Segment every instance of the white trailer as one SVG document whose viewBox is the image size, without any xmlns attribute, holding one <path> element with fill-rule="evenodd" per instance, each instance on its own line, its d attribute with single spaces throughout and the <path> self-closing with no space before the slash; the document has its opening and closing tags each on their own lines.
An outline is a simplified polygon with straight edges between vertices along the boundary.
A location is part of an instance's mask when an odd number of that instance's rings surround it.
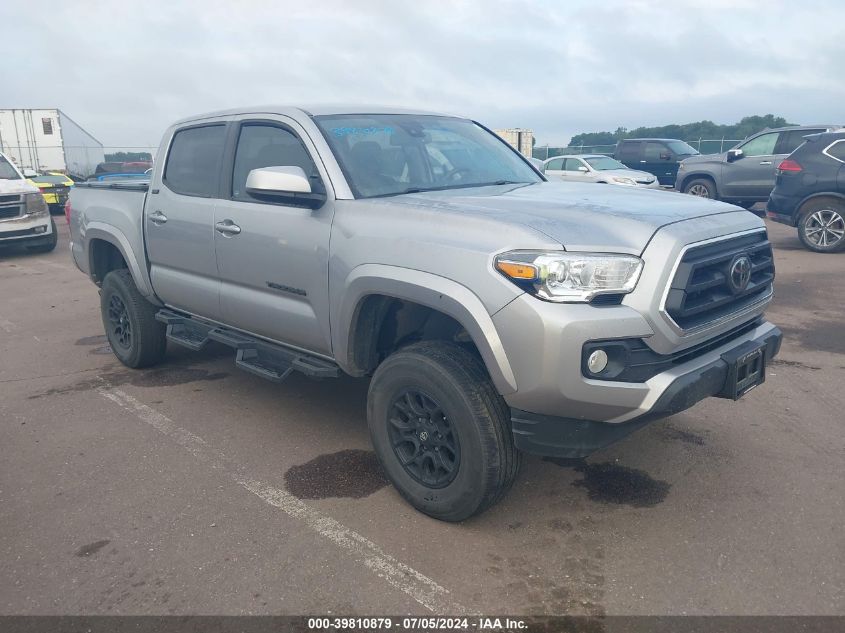
<svg viewBox="0 0 845 633">
<path fill-rule="evenodd" d="M 515 149 L 526 157 L 531 157 L 533 148 L 533 131 L 528 129 L 518 128 L 511 128 L 507 129 L 498 129 L 493 131 Z"/>
<path fill-rule="evenodd" d="M 0 150 L 22 170 L 31 169 L 40 172 L 52 171 L 65 173 L 76 178 L 84 179 L 94 174 L 97 164 L 105 161 L 103 145 L 59 109 L 0 109 Z"/>
</svg>

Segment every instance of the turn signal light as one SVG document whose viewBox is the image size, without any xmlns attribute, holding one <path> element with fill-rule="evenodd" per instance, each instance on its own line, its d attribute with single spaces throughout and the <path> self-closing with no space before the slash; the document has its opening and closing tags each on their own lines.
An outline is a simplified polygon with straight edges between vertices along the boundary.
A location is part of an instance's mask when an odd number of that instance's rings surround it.
<svg viewBox="0 0 845 633">
<path fill-rule="evenodd" d="M 501 272 L 512 279 L 523 280 L 534 280 L 537 276 L 537 270 L 535 266 L 529 264 L 504 261 L 496 261 L 496 268 Z"/>
</svg>

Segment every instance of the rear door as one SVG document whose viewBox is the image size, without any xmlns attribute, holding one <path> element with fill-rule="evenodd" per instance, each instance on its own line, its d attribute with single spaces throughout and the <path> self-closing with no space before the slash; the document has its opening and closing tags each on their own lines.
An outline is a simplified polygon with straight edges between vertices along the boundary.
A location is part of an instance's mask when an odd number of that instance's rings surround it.
<svg viewBox="0 0 845 633">
<path fill-rule="evenodd" d="M 546 166 L 544 172 L 548 177 L 555 179 L 559 179 L 564 176 L 563 171 L 564 158 L 554 158 L 546 163 Z"/>
<path fill-rule="evenodd" d="M 634 166 L 635 169 L 639 169 L 654 174 L 662 185 L 674 185 L 677 173 L 677 161 L 671 151 L 665 143 L 658 141 L 647 141 L 644 146 L 643 155 L 639 167 Z"/>
<path fill-rule="evenodd" d="M 223 198 L 215 209 L 214 241 L 221 284 L 221 309 L 223 322 L 254 334 L 300 348 L 327 355 L 331 354 L 328 297 L 328 253 L 331 224 L 334 210 L 333 193 L 329 192 L 328 201 L 320 208 L 315 210 L 286 201 L 258 200 L 245 191 L 245 183 L 250 170 L 271 166 L 299 166 L 308 174 L 314 191 L 325 189 L 328 180 L 314 147 L 304 130 L 292 119 L 281 115 L 261 119 L 243 118 L 234 124 L 226 161 Z"/>
<path fill-rule="evenodd" d="M 619 143 L 618 149 L 615 158 L 630 168 L 637 169 L 643 169 L 643 154 L 642 156 L 644 141 L 631 140 L 633 141 L 623 141 Z"/>
<path fill-rule="evenodd" d="M 721 198 L 734 199 L 747 199 L 766 200 L 774 185 L 776 168 L 779 161 L 775 153 L 775 149 L 778 144 L 781 132 L 768 132 L 752 138 L 738 147 L 743 151 L 742 157 L 732 162 L 726 162 L 722 169 L 722 189 L 719 193 Z"/>
<path fill-rule="evenodd" d="M 219 282 L 215 252 L 213 223 L 227 129 L 225 121 L 176 129 L 169 144 L 163 169 L 154 178 L 144 211 L 144 230 L 153 286 L 157 296 L 169 306 L 215 320 L 220 319 Z"/>
</svg>

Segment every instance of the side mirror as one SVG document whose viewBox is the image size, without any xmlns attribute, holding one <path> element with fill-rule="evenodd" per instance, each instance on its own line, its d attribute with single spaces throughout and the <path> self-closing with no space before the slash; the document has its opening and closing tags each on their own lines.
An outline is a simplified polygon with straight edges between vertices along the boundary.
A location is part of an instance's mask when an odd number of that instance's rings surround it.
<svg viewBox="0 0 845 633">
<path fill-rule="evenodd" d="M 583 173 L 587 173 L 589 171 L 587 167 L 583 166 L 579 166 L 576 170 Z"/>
<path fill-rule="evenodd" d="M 727 151 L 726 158 L 727 162 L 733 162 L 743 157 L 744 153 L 742 149 L 732 149 Z"/>
<path fill-rule="evenodd" d="M 313 192 L 310 181 L 304 170 L 298 166 L 270 166 L 251 170 L 247 177 L 245 188 L 250 195 L 260 200 L 280 203 L 297 204 L 314 209 L 318 208 L 324 204 L 326 199 L 325 194 Z"/>
<path fill-rule="evenodd" d="M 23 176 L 26 178 L 30 178 L 38 176 L 38 173 L 34 170 L 32 169 L 26 168 L 22 170 Z"/>
</svg>

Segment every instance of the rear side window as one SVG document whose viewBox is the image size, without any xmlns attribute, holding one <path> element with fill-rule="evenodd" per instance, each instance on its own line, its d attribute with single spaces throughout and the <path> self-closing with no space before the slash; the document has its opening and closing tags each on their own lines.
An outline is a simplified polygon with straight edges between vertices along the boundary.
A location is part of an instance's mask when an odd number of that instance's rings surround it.
<svg viewBox="0 0 845 633">
<path fill-rule="evenodd" d="M 174 136 L 168 155 L 164 173 L 164 181 L 170 190 L 179 194 L 202 197 L 216 197 L 218 193 L 218 185 L 225 138 L 226 126 L 221 124 L 208 126 L 189 128 L 178 131 Z"/>
<path fill-rule="evenodd" d="M 300 166 L 313 183 L 318 176 L 317 170 L 308 152 L 298 137 L 290 131 L 278 126 L 259 124 L 246 124 L 241 127 L 234 163 L 232 187 L 232 197 L 241 200 L 254 200 L 244 189 L 249 172 L 254 169 L 273 166 Z"/>
<path fill-rule="evenodd" d="M 622 142 L 619 147 L 619 159 L 623 161 L 628 161 L 639 160 L 640 158 L 642 146 L 642 142 Z"/>
<path fill-rule="evenodd" d="M 825 132 L 825 129 L 805 129 L 803 130 L 793 130 L 780 133 L 780 137 L 775 148 L 775 154 L 790 154 L 805 142 L 804 136 Z"/>
<path fill-rule="evenodd" d="M 835 142 L 826 149 L 825 153 L 834 158 L 840 161 L 845 162 L 845 139 Z"/>
<path fill-rule="evenodd" d="M 545 169 L 548 170 L 563 170 L 563 163 L 565 159 L 557 158 L 552 160 L 547 163 Z"/>
</svg>

